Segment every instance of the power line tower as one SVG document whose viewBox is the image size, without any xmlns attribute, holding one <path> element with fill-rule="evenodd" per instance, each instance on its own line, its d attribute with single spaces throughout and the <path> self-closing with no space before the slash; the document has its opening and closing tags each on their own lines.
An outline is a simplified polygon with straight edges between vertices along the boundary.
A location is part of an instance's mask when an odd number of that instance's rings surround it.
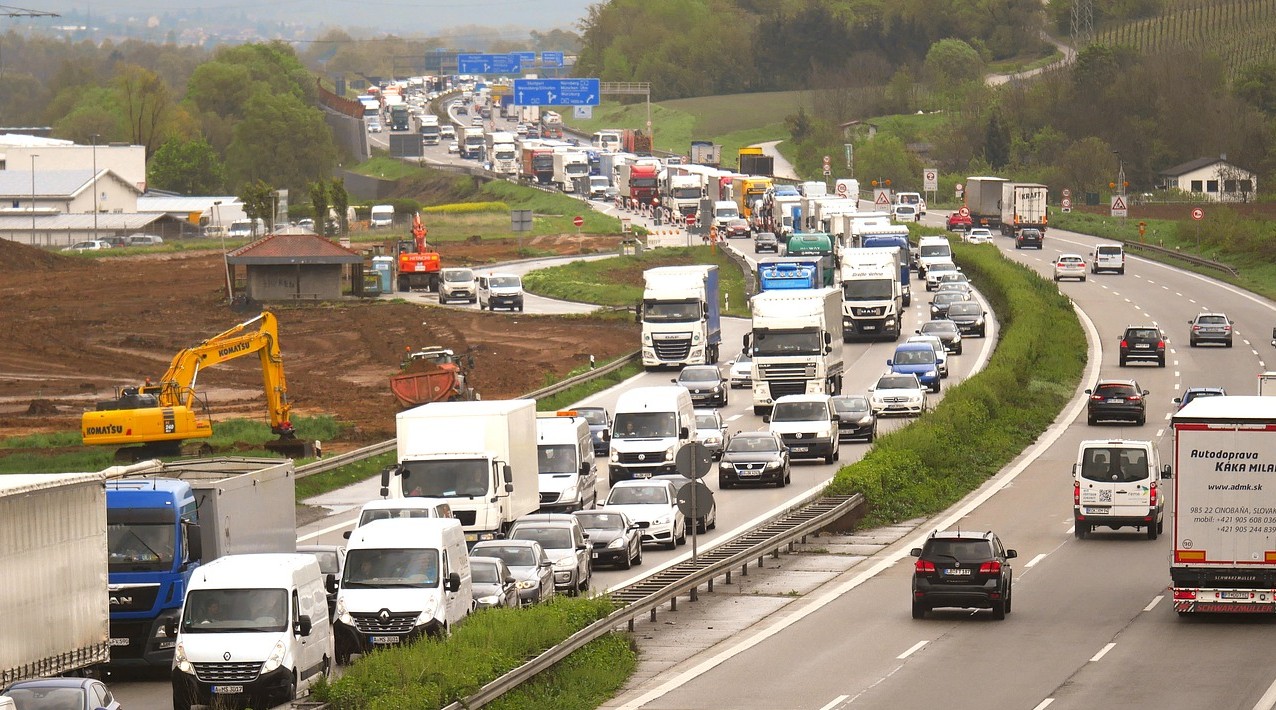
<svg viewBox="0 0 1276 710">
<path fill-rule="evenodd" d="M 1073 0 L 1071 10 L 1071 33 L 1073 48 L 1079 51 L 1095 41 L 1093 22 L 1093 0 Z"/>
</svg>

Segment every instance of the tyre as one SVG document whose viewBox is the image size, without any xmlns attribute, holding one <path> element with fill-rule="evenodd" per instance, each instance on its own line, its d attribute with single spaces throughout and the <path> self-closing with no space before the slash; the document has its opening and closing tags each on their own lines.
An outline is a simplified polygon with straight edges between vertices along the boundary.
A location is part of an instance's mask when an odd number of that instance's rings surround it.
<svg viewBox="0 0 1276 710">
<path fill-rule="evenodd" d="M 1119 275 L 1123 275 L 1125 273 L 1125 269 L 1126 268 L 1122 267 L 1117 270 L 1117 274 Z"/>
<path fill-rule="evenodd" d="M 634 561 L 634 556 L 631 556 L 627 550 L 624 559 L 620 564 L 620 569 L 624 570 L 628 570 L 632 568 Z M 641 542 L 639 545 L 639 550 L 641 550 Z"/>
<path fill-rule="evenodd" d="M 925 605 L 921 602 L 914 600 L 912 603 L 912 619 L 924 619 L 927 609 Z"/>
<path fill-rule="evenodd" d="M 873 443 L 875 439 L 875 429 L 871 430 L 865 439 L 866 443 Z"/>
<path fill-rule="evenodd" d="M 587 576 L 581 580 L 577 587 L 577 590 L 580 594 L 588 591 L 591 585 L 592 581 L 592 570 L 588 577 Z"/>
<path fill-rule="evenodd" d="M 932 385 L 930 389 L 932 393 L 939 393 L 941 389 L 941 385 L 938 379 L 933 385 Z"/>
<path fill-rule="evenodd" d="M 825 464 L 833 464 L 836 459 L 836 457 L 834 452 L 831 448 L 829 452 L 824 458 Z"/>
<path fill-rule="evenodd" d="M 785 470 L 783 479 L 783 484 L 787 486 L 791 483 L 791 470 Z"/>
<path fill-rule="evenodd" d="M 1147 527 L 1147 538 L 1150 540 L 1156 540 L 1158 536 L 1159 532 L 1157 524 L 1149 524 Z"/>
<path fill-rule="evenodd" d="M 981 327 L 978 334 L 980 338 L 986 337 L 986 327 Z"/>
<path fill-rule="evenodd" d="M 1125 367 L 1127 363 L 1126 359 L 1122 357 L 1123 358 L 1119 358 L 1119 366 L 1121 367 Z"/>
<path fill-rule="evenodd" d="M 638 547 L 637 555 L 633 562 L 633 566 L 641 566 L 643 563 L 643 552 L 640 540 Z"/>
<path fill-rule="evenodd" d="M 479 306 L 480 311 L 482 311 L 486 310 L 486 306 L 482 303 L 480 301 Z"/>
<path fill-rule="evenodd" d="M 1190 339 L 1189 342 L 1190 347 L 1194 347 L 1193 348 L 1198 346 L 1197 340 L 1195 339 Z"/>
<path fill-rule="evenodd" d="M 1141 414 L 1136 421 L 1137 426 L 1142 426 L 1146 424 L 1146 416 Z"/>
<path fill-rule="evenodd" d="M 992 615 L 995 620 L 1004 620 L 1006 615 L 1006 609 L 1005 600 L 994 600 L 992 603 Z"/>
<path fill-rule="evenodd" d="M 1090 531 L 1090 526 L 1088 523 L 1076 522 L 1074 526 L 1074 536 L 1078 539 L 1086 539 Z"/>
<path fill-rule="evenodd" d="M 679 537 L 677 538 L 675 546 L 681 546 L 686 544 L 687 540 L 687 535 L 686 526 L 684 523 L 684 526 Z"/>
<path fill-rule="evenodd" d="M 1086 282 L 1087 279 L 1085 275 L 1082 275 L 1080 279 L 1081 282 Z"/>
<path fill-rule="evenodd" d="M 1233 347 L 1233 344 L 1232 339 L 1229 338 L 1225 343 L 1225 347 L 1229 348 Z"/>
<path fill-rule="evenodd" d="M 1164 356 L 1161 356 L 1158 360 L 1158 367 L 1164 368 L 1166 366 L 1166 362 Z"/>
<path fill-rule="evenodd" d="M 1163 533 L 1164 522 L 1161 520 L 1156 523 L 1156 530 L 1158 534 Z"/>
<path fill-rule="evenodd" d="M 1054 277 L 1054 281 L 1057 283 L 1060 282 L 1060 277 L 1056 274 Z"/>
<path fill-rule="evenodd" d="M 959 344 L 955 350 L 955 354 L 960 355 L 962 354 L 964 345 Z"/>
<path fill-rule="evenodd" d="M 522 312 L 524 311 L 524 305 L 520 302 L 517 306 L 517 311 L 521 313 Z"/>
<path fill-rule="evenodd" d="M 1012 611 L 1012 607 L 1013 595 L 1012 587 L 1008 587 L 1005 598 L 1005 613 L 1009 615 Z"/>
<path fill-rule="evenodd" d="M 720 478 L 719 481 L 719 490 L 726 490 L 732 488 L 733 484 L 725 480 Z"/>
</svg>

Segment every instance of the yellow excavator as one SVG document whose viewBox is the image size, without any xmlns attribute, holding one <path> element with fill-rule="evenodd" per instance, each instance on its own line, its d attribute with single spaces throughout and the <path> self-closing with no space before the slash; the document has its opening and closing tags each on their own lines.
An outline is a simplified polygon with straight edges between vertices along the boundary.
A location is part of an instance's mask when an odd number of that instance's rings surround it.
<svg viewBox="0 0 1276 710">
<path fill-rule="evenodd" d="M 85 412 L 82 418 L 82 440 L 85 445 L 106 445 L 123 446 L 116 453 L 116 460 L 123 461 L 188 454 L 208 455 L 213 452 L 206 442 L 183 446 L 185 440 L 206 438 L 212 436 L 212 425 L 206 402 L 195 392 L 197 377 L 203 369 L 233 359 L 255 353 L 259 354 L 271 429 L 280 438 L 265 445 L 269 450 L 296 458 L 309 455 L 308 441 L 299 440 L 290 420 L 290 412 L 275 315 L 267 311 L 177 354 L 158 383 L 117 388 L 116 399 L 98 402 L 95 411 Z"/>
</svg>

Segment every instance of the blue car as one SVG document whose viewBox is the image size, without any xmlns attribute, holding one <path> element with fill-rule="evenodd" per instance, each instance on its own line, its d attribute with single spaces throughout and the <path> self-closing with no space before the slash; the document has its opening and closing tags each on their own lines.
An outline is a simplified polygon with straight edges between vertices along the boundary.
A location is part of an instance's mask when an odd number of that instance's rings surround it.
<svg viewBox="0 0 1276 710">
<path fill-rule="evenodd" d="M 923 386 L 929 387 L 931 392 L 938 393 L 941 387 L 941 379 L 937 357 L 932 345 L 928 343 L 906 343 L 898 345 L 892 358 L 887 361 L 892 373 L 899 374 L 915 374 Z"/>
</svg>

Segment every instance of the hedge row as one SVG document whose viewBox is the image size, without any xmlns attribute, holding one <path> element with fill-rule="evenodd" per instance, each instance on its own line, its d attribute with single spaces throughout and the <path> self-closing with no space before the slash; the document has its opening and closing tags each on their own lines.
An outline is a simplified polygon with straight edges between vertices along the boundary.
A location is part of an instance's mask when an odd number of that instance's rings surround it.
<svg viewBox="0 0 1276 710">
<path fill-rule="evenodd" d="M 959 500 L 1016 457 L 1046 429 L 1071 398 L 1084 370 L 1087 350 L 1086 338 L 1070 302 L 1053 284 L 1026 267 L 1007 260 L 991 245 L 953 244 L 955 257 L 996 313 L 1000 323 L 999 342 L 985 370 L 949 390 L 936 408 L 909 426 L 879 438 L 863 460 L 840 470 L 827 490 L 831 494 L 863 493 L 870 509 L 864 525 L 873 526 L 936 514 Z"/>
</svg>

